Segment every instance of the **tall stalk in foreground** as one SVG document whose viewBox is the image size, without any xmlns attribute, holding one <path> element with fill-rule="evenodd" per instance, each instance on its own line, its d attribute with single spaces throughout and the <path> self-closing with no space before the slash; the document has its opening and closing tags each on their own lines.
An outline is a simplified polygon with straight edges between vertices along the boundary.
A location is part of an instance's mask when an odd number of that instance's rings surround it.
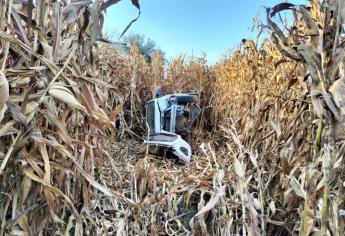
<svg viewBox="0 0 345 236">
<path fill-rule="evenodd" d="M 322 162 L 322 178 L 319 183 L 314 183 L 313 174 L 308 174 L 305 183 L 306 192 L 304 210 L 301 221 L 300 230 L 300 235 L 309 235 L 313 230 L 318 198 L 314 193 L 318 190 L 323 189 L 322 204 L 320 215 L 321 234 L 325 236 L 330 229 L 329 222 L 329 212 L 330 182 L 333 176 L 333 166 L 340 154 L 336 144 L 337 135 L 336 130 L 343 125 L 345 112 L 343 113 L 344 100 L 343 95 L 344 80 L 341 65 L 345 56 L 345 40 L 344 36 L 345 16 L 344 18 L 345 4 L 343 0 L 325 0 L 321 5 L 319 0 L 312 0 L 310 9 L 304 6 L 298 6 L 288 3 L 281 3 L 272 8 L 267 10 L 267 21 L 272 34 L 272 38 L 278 49 L 283 55 L 292 60 L 303 63 L 308 72 L 306 78 L 315 114 L 318 119 L 319 126 L 314 145 L 314 154 L 311 173 L 315 170 L 321 169 L 319 163 Z M 288 29 L 289 37 L 284 34 L 282 27 L 273 21 L 274 17 L 278 16 L 281 11 L 291 10 L 295 19 L 293 25 Z"/>
</svg>

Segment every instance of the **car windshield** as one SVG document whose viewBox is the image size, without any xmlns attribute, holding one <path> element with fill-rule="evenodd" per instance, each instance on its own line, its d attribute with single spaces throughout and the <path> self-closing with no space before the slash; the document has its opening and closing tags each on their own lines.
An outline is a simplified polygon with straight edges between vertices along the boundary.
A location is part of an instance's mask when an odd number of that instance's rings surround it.
<svg viewBox="0 0 345 236">
<path fill-rule="evenodd" d="M 154 102 L 152 101 L 147 104 L 146 119 L 146 121 L 149 127 L 150 131 L 150 133 L 154 133 L 155 131 L 154 125 L 155 109 Z"/>
<path fill-rule="evenodd" d="M 164 99 L 160 98 L 162 99 L 158 99 L 158 103 L 160 111 L 162 112 L 166 111 L 169 107 L 170 106 L 169 103 L 168 99 Z"/>
<path fill-rule="evenodd" d="M 161 129 L 166 131 L 170 132 L 171 129 L 170 128 L 171 110 L 171 106 L 169 102 L 168 98 L 164 97 L 159 99 L 158 100 L 158 105 L 160 110 L 161 120 Z"/>
</svg>

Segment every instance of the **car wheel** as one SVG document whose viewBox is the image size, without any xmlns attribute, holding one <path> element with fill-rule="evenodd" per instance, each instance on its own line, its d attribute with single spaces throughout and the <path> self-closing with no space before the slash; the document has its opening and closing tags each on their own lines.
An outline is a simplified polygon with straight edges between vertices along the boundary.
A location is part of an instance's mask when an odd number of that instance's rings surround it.
<svg viewBox="0 0 345 236">
<path fill-rule="evenodd" d="M 195 102 L 198 100 L 198 96 L 196 95 L 179 95 L 181 96 L 176 96 L 177 102 L 179 104 L 184 104 L 188 103 Z"/>
</svg>

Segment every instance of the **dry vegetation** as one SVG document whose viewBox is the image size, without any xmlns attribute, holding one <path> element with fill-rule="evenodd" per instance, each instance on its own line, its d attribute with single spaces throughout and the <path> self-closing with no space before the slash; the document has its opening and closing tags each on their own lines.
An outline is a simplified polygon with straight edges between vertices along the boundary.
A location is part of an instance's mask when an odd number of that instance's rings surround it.
<svg viewBox="0 0 345 236">
<path fill-rule="evenodd" d="M 269 11 L 268 25 L 273 34 L 272 40 L 265 40 L 260 47 L 251 40 L 244 40 L 240 47 L 209 68 L 204 57 L 192 58 L 181 56 L 169 62 L 166 71 L 160 54 L 155 55 L 150 65 L 133 44 L 130 55 L 125 55 L 115 47 L 100 43 L 103 18 L 102 11 L 115 1 L 98 2 L 80 1 L 53 3 L 38 0 L 35 7 L 10 1 L 3 1 L 0 10 L 1 41 L 0 110 L 0 235 L 266 235 L 316 235 L 343 235 L 345 224 L 339 211 L 344 208 L 344 149 L 341 106 L 341 80 L 334 89 L 328 89 L 342 74 L 343 41 L 337 39 L 345 21 L 343 1 L 327 1 L 323 7 L 314 0 L 310 9 L 286 4 L 279 5 Z M 202 114 L 194 131 L 194 144 L 195 154 L 190 165 L 181 166 L 166 158 L 146 154 L 146 149 L 141 140 L 145 132 L 144 109 L 156 86 L 161 86 L 165 92 L 198 92 L 201 97 Z M 285 9 L 292 9 L 296 18 L 286 37 L 271 19 Z"/>
</svg>

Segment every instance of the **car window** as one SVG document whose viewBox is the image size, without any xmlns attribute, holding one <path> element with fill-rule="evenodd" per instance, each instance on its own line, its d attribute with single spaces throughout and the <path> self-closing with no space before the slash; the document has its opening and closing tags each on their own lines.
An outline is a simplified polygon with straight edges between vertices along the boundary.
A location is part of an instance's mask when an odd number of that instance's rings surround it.
<svg viewBox="0 0 345 236">
<path fill-rule="evenodd" d="M 163 112 L 169 108 L 169 103 L 168 99 L 158 99 L 158 104 L 161 112 Z"/>
<path fill-rule="evenodd" d="M 155 113 L 155 109 L 154 102 L 152 101 L 147 104 L 146 119 L 146 121 L 149 127 L 151 133 L 154 133 L 155 132 L 154 121 Z"/>
<path fill-rule="evenodd" d="M 163 98 L 158 99 L 158 105 L 160 110 L 161 118 L 161 129 L 166 131 L 170 132 L 170 124 L 171 110 L 168 109 L 171 107 L 171 106 L 169 102 L 167 97 L 163 97 Z"/>
</svg>

